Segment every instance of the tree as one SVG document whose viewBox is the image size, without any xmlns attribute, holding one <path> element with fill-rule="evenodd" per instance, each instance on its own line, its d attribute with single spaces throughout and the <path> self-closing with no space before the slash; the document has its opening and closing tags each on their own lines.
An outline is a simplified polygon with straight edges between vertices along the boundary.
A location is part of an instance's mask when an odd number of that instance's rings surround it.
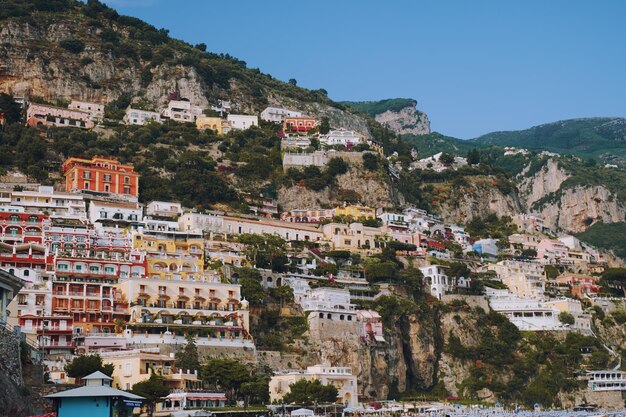
<svg viewBox="0 0 626 417">
<path fill-rule="evenodd" d="M 297 86 L 297 80 L 293 78 L 292 78 L 288 80 L 288 84 L 293 86 Z"/>
<path fill-rule="evenodd" d="M 245 382 L 241 384 L 240 394 L 244 399 L 245 405 L 252 404 L 264 404 L 268 403 L 270 399 L 269 394 L 269 385 L 267 381 L 251 381 L 249 382 Z"/>
<path fill-rule="evenodd" d="M 602 285 L 607 287 L 613 290 L 616 290 L 624 293 L 624 296 L 626 296 L 626 268 L 608 268 L 602 275 L 600 281 Z"/>
<path fill-rule="evenodd" d="M 480 154 L 479 152 L 475 147 L 467 152 L 467 156 L 466 156 L 468 164 L 471 165 L 475 165 L 480 163 Z"/>
<path fill-rule="evenodd" d="M 319 133 L 322 134 L 327 134 L 330 130 L 330 122 L 328 117 L 324 116 L 325 117 L 322 117 L 319 129 Z"/>
<path fill-rule="evenodd" d="M 368 152 L 363 154 L 362 159 L 363 157 L 363 165 L 365 169 L 370 171 L 374 171 L 378 169 L 378 159 L 376 155 Z"/>
<path fill-rule="evenodd" d="M 231 401 L 238 400 L 242 384 L 251 380 L 249 369 L 246 365 L 235 359 L 211 359 L 202 368 L 200 373 L 203 380 L 211 389 L 218 390 L 223 390 Z"/>
<path fill-rule="evenodd" d="M 386 261 L 388 262 L 372 263 L 366 266 L 365 273 L 366 278 L 369 283 L 374 283 L 382 281 L 386 281 L 395 280 L 397 273 L 397 264 L 392 261 Z"/>
<path fill-rule="evenodd" d="M 447 273 L 448 276 L 454 278 L 461 278 L 459 277 L 469 278 L 471 272 L 466 263 L 460 262 L 452 262 L 449 267 Z"/>
<path fill-rule="evenodd" d="M 101 356 L 97 354 L 91 355 L 83 355 L 74 357 L 72 361 L 66 364 L 64 369 L 69 377 L 80 379 L 94 372 L 99 371 L 109 376 L 111 376 L 114 370 L 114 364 L 104 364 Z"/>
<path fill-rule="evenodd" d="M 574 325 L 575 321 L 575 319 L 573 315 L 567 312 L 564 311 L 559 314 L 558 318 L 561 323 L 570 325 Z"/>
<path fill-rule="evenodd" d="M 304 379 L 289 385 L 289 391 L 283 398 L 285 403 L 303 405 L 309 405 L 323 403 L 331 403 L 337 401 L 338 391 L 336 387 L 332 385 L 323 385 L 320 381 L 316 379 L 309 381 Z"/>
<path fill-rule="evenodd" d="M 438 161 L 445 165 L 450 165 L 454 163 L 454 157 L 452 154 L 445 152 L 443 152 L 440 157 Z"/>
<path fill-rule="evenodd" d="M 329 160 L 327 164 L 326 172 L 332 177 L 336 177 L 338 175 L 346 173 L 349 169 L 348 165 L 342 158 L 334 157 Z"/>
<path fill-rule="evenodd" d="M 169 389 L 164 383 L 163 378 L 152 372 L 149 379 L 133 385 L 132 392 L 137 395 L 141 396 L 145 398 L 144 403 L 148 416 L 152 417 L 154 413 L 156 404 L 162 398 L 169 394 Z"/>
<path fill-rule="evenodd" d="M 203 52 L 206 52 L 207 48 L 207 45 L 204 43 L 201 43 L 197 44 L 193 47 Z"/>
<path fill-rule="evenodd" d="M 0 113 L 4 113 L 5 118 L 7 124 L 18 122 L 20 118 L 21 114 L 21 107 L 14 99 L 10 94 L 0 93 Z"/>
<path fill-rule="evenodd" d="M 242 297 L 246 299 L 249 302 L 251 306 L 257 306 L 261 305 L 265 297 L 265 292 L 261 284 L 262 279 L 260 274 L 257 269 L 241 268 L 237 270 L 239 277 L 239 283 L 241 286 L 241 291 Z"/>
<path fill-rule="evenodd" d="M 179 369 L 194 370 L 200 370 L 200 364 L 198 350 L 193 335 L 189 334 L 186 337 L 186 345 L 180 350 L 175 354 L 175 361 L 176 365 Z"/>
</svg>

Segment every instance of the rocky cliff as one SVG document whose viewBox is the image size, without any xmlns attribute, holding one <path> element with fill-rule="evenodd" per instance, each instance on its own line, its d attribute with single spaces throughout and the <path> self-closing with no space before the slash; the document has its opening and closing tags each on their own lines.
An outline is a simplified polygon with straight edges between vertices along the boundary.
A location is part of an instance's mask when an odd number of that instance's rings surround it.
<svg viewBox="0 0 626 417">
<path fill-rule="evenodd" d="M 388 127 L 395 132 L 399 134 L 425 135 L 430 133 L 430 123 L 426 114 L 417 110 L 414 105 L 412 106 L 408 106 L 398 111 L 388 110 L 375 116 L 376 121 Z"/>
<path fill-rule="evenodd" d="M 460 187 L 446 183 L 436 185 L 434 189 L 434 204 L 438 210 L 438 214 L 447 222 L 452 222 L 462 224 L 476 217 L 483 218 L 492 213 L 513 216 L 522 212 L 523 208 L 520 203 L 517 195 L 514 190 L 506 193 L 494 185 L 494 177 L 474 177 L 465 185 Z"/>
<path fill-rule="evenodd" d="M 575 233 L 583 231 L 596 222 L 612 223 L 623 221 L 626 214 L 624 206 L 616 194 L 603 185 L 588 185 L 578 184 L 569 180 L 573 178 L 573 174 L 555 160 L 549 158 L 538 171 L 528 176 L 531 163 L 518 176 L 518 188 L 525 211 L 539 213 L 547 226 L 554 230 L 571 232 Z"/>
<path fill-rule="evenodd" d="M 0 326 L 0 416 L 26 416 L 31 410 L 31 405 L 28 399 L 28 393 L 24 387 L 24 382 L 22 376 L 22 368 L 20 352 L 20 344 L 17 335 L 3 326 Z"/>
<path fill-rule="evenodd" d="M 333 207 L 342 203 L 342 199 L 346 197 L 347 191 L 351 198 L 356 197 L 362 204 L 372 207 L 393 207 L 397 199 L 396 193 L 387 178 L 382 177 L 378 172 L 374 173 L 364 170 L 360 164 L 351 163 L 349 171 L 337 177 L 337 185 L 333 188 L 328 187 L 320 191 L 313 191 L 303 186 L 285 187 L 278 190 L 278 205 L 285 211 L 305 207 L 313 208 L 318 207 Z"/>
</svg>

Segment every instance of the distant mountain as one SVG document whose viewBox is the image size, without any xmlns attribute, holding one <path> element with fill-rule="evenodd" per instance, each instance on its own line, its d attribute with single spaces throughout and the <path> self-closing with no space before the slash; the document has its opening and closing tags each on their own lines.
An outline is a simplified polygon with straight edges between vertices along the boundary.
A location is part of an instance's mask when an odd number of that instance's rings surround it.
<svg viewBox="0 0 626 417">
<path fill-rule="evenodd" d="M 537 126 L 525 130 L 496 132 L 490 133 L 471 140 L 469 142 L 482 145 L 511 146 L 539 150 L 545 150 L 567 154 L 573 154 L 585 158 L 595 158 L 607 163 L 626 165 L 626 118 L 602 118 L 598 117 L 566 120 Z"/>
</svg>

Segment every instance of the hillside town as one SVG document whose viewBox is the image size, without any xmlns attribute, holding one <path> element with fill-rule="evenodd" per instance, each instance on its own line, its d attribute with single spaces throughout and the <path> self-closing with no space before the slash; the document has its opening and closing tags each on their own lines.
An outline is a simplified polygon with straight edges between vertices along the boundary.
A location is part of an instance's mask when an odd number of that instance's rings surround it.
<svg viewBox="0 0 626 417">
<path fill-rule="evenodd" d="M 60 168 L 64 180 L 62 186 L 39 185 L 17 175 L 0 185 L 0 264 L 3 274 L 0 319 L 27 343 L 44 366 L 47 380 L 59 385 L 78 382 L 67 369 L 78 356 L 97 355 L 113 369 L 111 376 L 93 375 L 97 385 L 127 391 L 158 373 L 169 392 L 156 402 L 158 415 L 185 409 L 219 408 L 233 403 L 232 393 L 209 391 L 198 370 L 179 365 L 180 351 L 190 344 L 204 357 L 235 357 L 248 362 L 262 354 L 254 337 L 253 319 L 263 305 L 246 298 L 245 275 L 254 270 L 264 290 L 283 290 L 293 302 L 280 313 L 304 318 L 310 343 L 321 344 L 331 339 L 355 340 L 362 345 L 385 345 L 386 330 L 380 312 L 365 306 L 381 297 L 400 291 L 393 278 L 397 262 L 417 272 L 416 289 L 436 301 L 470 299 L 504 316 L 521 331 L 578 333 L 593 336 L 592 312 L 607 314 L 623 309 L 623 295 L 607 295 L 600 278 L 609 267 L 604 253 L 572 236 L 548 229 L 539 215 L 524 214 L 508 220 L 514 232 L 500 238 L 476 238 L 462 225 L 446 223 L 436 215 L 409 205 L 393 209 L 350 204 L 327 207 L 298 207 L 284 212 L 273 197 L 245 194 L 250 214 L 188 208 L 175 201 L 138 202 L 141 179 L 133 166 L 108 157 L 87 158 L 67 158 Z M 319 121 L 296 110 L 268 107 L 259 115 L 262 121 L 281 125 L 280 136 L 284 167 L 326 166 L 331 157 L 356 162 L 366 153 L 377 153 L 376 145 L 357 132 L 327 127 L 322 134 Z M 302 369 L 274 368 L 267 387 L 268 400 L 278 405 L 299 381 L 317 381 L 337 388 L 336 404 L 347 410 L 365 406 L 378 399 L 359 389 L 359 369 L 339 363 L 320 362 Z M 158 123 L 165 120 L 194 123 L 198 129 L 210 129 L 221 135 L 258 126 L 258 116 L 231 114 L 228 101 L 210 109 L 220 116 L 205 116 L 206 111 L 183 100 L 172 100 L 160 113 L 128 108 L 123 122 L 130 124 Z M 94 128 L 103 118 L 103 104 L 72 101 L 67 109 L 31 103 L 27 111 L 27 125 Z M 626 372 L 596 368 L 580 376 L 592 391 L 626 391 Z M 441 153 L 415 162 L 417 168 L 439 171 L 468 162 L 463 157 L 444 162 Z M 270 243 L 284 249 L 283 265 L 267 259 Z M 323 144 L 323 150 L 307 152 L 313 140 Z"/>
</svg>

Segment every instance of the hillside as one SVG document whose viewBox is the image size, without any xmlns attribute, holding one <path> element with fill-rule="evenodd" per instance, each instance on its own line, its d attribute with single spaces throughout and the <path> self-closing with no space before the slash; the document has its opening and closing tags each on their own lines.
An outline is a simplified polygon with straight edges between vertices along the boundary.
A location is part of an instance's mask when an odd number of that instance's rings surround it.
<svg viewBox="0 0 626 417">
<path fill-rule="evenodd" d="M 573 154 L 581 157 L 598 159 L 605 163 L 617 164 L 622 166 L 626 165 L 626 118 L 585 118 L 560 121 L 533 127 L 525 130 L 515 131 L 493 132 L 471 140 L 470 142 L 481 145 L 510 146 L 538 150 L 546 150 L 560 153 Z"/>
<path fill-rule="evenodd" d="M 297 108 L 304 112 L 317 116 L 327 116 L 339 127 L 353 128 L 368 136 L 367 123 L 360 117 L 342 111 L 343 107 L 329 99 L 323 89 L 309 90 L 280 81 L 256 69 L 247 68 L 246 63 L 229 55 L 207 52 L 204 44 L 193 45 L 170 37 L 166 29 L 158 29 L 136 18 L 120 15 L 114 10 L 97 1 L 81 2 L 75 0 L 26 1 L 2 1 L 0 16 L 0 91 L 62 105 L 73 99 L 107 103 L 107 117 L 120 117 L 120 111 L 132 103 L 136 107 L 151 110 L 164 106 L 172 92 L 203 108 L 218 104 L 220 99 L 232 102 L 232 111 L 238 113 L 258 113 L 268 105 L 283 105 Z"/>
</svg>

